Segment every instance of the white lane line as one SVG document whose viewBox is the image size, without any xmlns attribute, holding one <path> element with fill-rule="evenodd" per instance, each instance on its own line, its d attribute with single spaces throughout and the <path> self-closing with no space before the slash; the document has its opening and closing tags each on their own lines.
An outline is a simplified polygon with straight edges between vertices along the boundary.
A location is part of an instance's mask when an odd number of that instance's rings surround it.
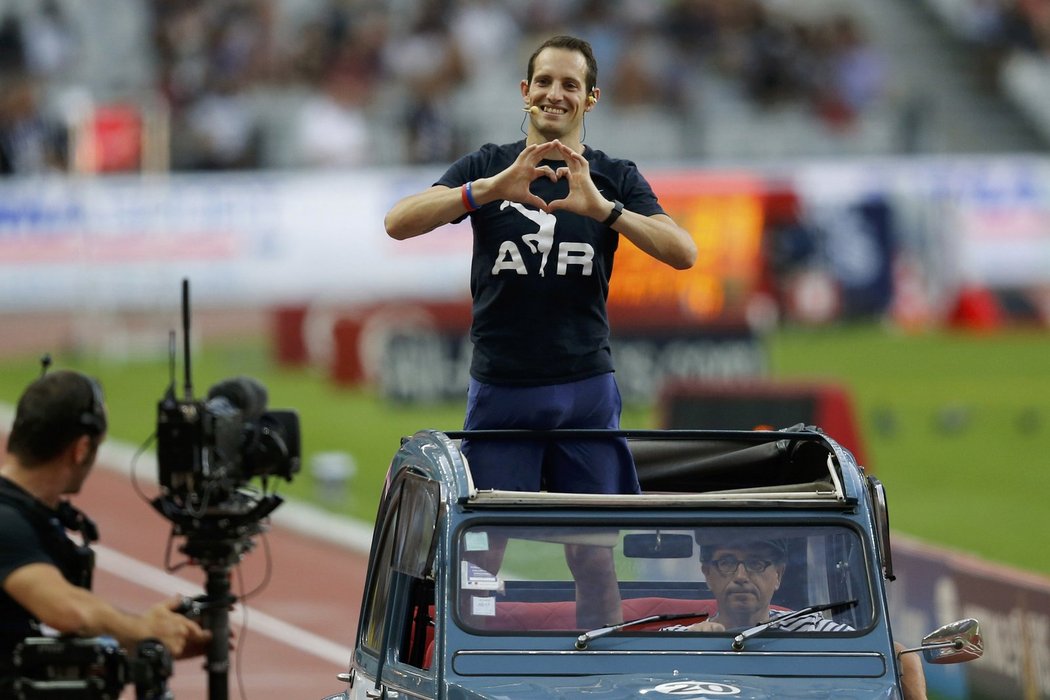
<svg viewBox="0 0 1050 700">
<path fill-rule="evenodd" d="M 95 550 L 97 564 L 101 569 L 130 582 L 153 590 L 164 596 L 184 595 L 195 596 L 202 594 L 204 589 L 197 585 L 107 547 L 95 544 L 91 547 Z M 248 632 L 264 634 L 272 639 L 341 666 L 348 666 L 352 653 L 352 649 L 273 617 L 255 608 L 248 608 Z M 230 619 L 231 625 L 236 624 L 234 615 Z"/>
<path fill-rule="evenodd" d="M 359 554 L 369 554 L 372 536 L 372 523 L 360 522 L 345 516 L 336 515 L 305 502 L 291 499 L 286 501 L 268 518 L 274 523 L 306 536 L 321 540 Z M 111 439 L 101 445 L 97 466 L 123 474 L 130 478 L 134 470 L 134 478 L 141 484 L 156 485 L 157 463 L 155 455 L 151 452 L 138 455 L 137 449 L 126 443 Z M 0 404 L 0 419 L 5 418 L 4 407 Z M 0 426 L 11 424 L 9 419 L 1 422 Z"/>
</svg>

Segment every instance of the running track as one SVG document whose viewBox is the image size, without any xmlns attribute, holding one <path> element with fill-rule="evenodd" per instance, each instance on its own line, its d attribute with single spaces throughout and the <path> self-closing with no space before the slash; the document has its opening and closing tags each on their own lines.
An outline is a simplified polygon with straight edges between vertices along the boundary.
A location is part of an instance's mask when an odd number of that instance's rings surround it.
<svg viewBox="0 0 1050 700">
<path fill-rule="evenodd" d="M 318 700 L 345 687 L 334 676 L 347 669 L 354 638 L 365 571 L 370 528 L 321 515 L 299 504 L 285 503 L 274 512 L 272 526 L 232 573 L 231 584 L 234 595 L 255 589 L 265 579 L 269 559 L 270 578 L 267 586 L 230 612 L 230 626 L 236 636 L 227 685 L 230 700 Z M 171 574 L 165 566 L 165 552 L 171 525 L 137 493 L 128 474 L 131 461 L 130 451 L 106 444 L 97 466 L 74 503 L 96 521 L 100 529 L 94 591 L 128 611 L 139 612 L 155 602 L 175 594 L 196 595 L 203 591 L 205 573 L 197 566 L 187 566 Z M 201 658 L 178 661 L 169 686 L 177 700 L 208 699 L 208 677 Z M 156 494 L 154 461 L 144 458 L 135 471 L 141 488 L 150 496 Z M 10 415 L 0 409 L 3 430 L 10 425 Z M 129 685 L 120 700 L 134 700 L 134 691 Z M 171 559 L 180 562 L 184 557 L 173 547 Z"/>
</svg>

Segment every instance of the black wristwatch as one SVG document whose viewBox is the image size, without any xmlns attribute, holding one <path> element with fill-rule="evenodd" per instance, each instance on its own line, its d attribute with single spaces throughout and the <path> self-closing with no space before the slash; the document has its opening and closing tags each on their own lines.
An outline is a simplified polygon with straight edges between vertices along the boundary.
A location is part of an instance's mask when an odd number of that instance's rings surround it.
<svg viewBox="0 0 1050 700">
<path fill-rule="evenodd" d="M 602 223 L 604 226 L 609 227 L 621 216 L 624 207 L 623 203 L 618 200 L 613 200 L 614 206 L 610 214 Z"/>
</svg>

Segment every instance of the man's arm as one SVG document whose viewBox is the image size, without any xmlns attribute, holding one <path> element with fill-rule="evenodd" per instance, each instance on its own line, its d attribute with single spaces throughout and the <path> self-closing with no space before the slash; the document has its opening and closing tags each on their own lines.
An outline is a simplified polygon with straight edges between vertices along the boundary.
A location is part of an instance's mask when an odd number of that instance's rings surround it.
<svg viewBox="0 0 1050 700">
<path fill-rule="evenodd" d="M 922 661 L 918 653 L 900 654 L 905 647 L 898 642 L 894 642 L 895 649 L 901 668 L 901 680 L 904 700 L 927 700 L 927 689 Z"/>
<path fill-rule="evenodd" d="M 388 212 L 384 220 L 385 229 L 390 237 L 399 240 L 403 240 L 424 234 L 442 225 L 449 223 L 464 213 L 465 209 L 460 191 L 440 185 L 436 185 L 424 191 L 401 199 Z"/>
<path fill-rule="evenodd" d="M 611 227 L 628 239 L 638 248 L 652 257 L 678 270 L 690 269 L 696 261 L 697 253 L 695 243 L 690 235 L 665 214 L 655 214 L 651 216 L 645 216 L 625 210 Z M 611 212 L 612 203 L 608 205 Z"/>
<path fill-rule="evenodd" d="M 85 589 L 70 584 L 54 565 L 43 563 L 32 563 L 15 570 L 3 582 L 3 588 L 16 602 L 42 623 L 62 633 L 86 637 L 113 636 L 124 649 L 132 649 L 136 643 L 149 638 L 157 638 L 178 658 L 201 653 L 211 635 L 194 622 L 174 612 L 175 600 L 155 605 L 142 615 L 133 615 L 119 610 L 98 596 Z"/>
<path fill-rule="evenodd" d="M 461 216 L 468 210 L 461 188 L 452 188 L 436 185 L 424 191 L 401 199 L 389 210 L 384 220 L 385 229 L 391 238 L 403 240 L 424 234 Z M 530 191 L 529 186 L 537 177 L 546 177 L 555 180 L 555 172 L 548 166 L 538 166 L 539 162 L 552 150 L 556 148 L 556 141 L 526 146 L 513 163 L 501 172 L 491 177 L 477 179 L 472 182 L 472 197 L 475 205 L 479 206 L 497 200 L 506 200 L 527 204 L 546 211 L 546 202 Z"/>
</svg>

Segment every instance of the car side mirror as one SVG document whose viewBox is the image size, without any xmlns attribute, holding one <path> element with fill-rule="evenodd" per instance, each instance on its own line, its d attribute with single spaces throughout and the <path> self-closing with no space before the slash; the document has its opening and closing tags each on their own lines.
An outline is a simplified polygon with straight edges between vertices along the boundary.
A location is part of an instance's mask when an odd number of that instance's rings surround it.
<svg viewBox="0 0 1050 700">
<path fill-rule="evenodd" d="M 980 658 L 983 654 L 983 640 L 980 633 L 979 622 L 975 619 L 967 618 L 943 626 L 924 637 L 920 647 L 901 650 L 900 654 L 922 651 L 925 660 L 932 664 L 950 664 L 966 662 Z"/>
<path fill-rule="evenodd" d="M 923 638 L 921 645 L 925 661 L 935 664 L 945 664 L 966 662 L 980 658 L 983 654 L 983 640 L 980 633 L 979 623 L 976 619 L 968 618 L 951 623 L 936 630 Z"/>
</svg>

